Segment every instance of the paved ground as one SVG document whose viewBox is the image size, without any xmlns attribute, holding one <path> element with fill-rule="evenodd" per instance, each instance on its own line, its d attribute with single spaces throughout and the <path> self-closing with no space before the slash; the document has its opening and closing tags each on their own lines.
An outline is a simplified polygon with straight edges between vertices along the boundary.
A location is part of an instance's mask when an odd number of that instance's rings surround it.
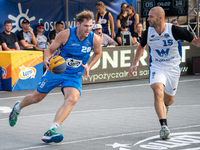
<svg viewBox="0 0 200 150">
<path fill-rule="evenodd" d="M 170 108 L 168 115 L 168 124 L 171 131 L 171 139 L 166 141 L 161 140 L 158 135 L 159 135 L 160 126 L 153 105 L 154 104 L 152 91 L 149 86 L 147 79 L 128 81 L 107 83 L 84 85 L 82 95 L 69 117 L 64 122 L 60 131 L 64 136 L 64 140 L 58 144 L 46 144 L 41 141 L 41 138 L 46 130 L 48 130 L 54 118 L 55 113 L 59 107 L 63 102 L 63 97 L 60 91 L 60 87 L 55 89 L 40 103 L 25 108 L 21 113 L 18 122 L 15 127 L 10 127 L 8 124 L 9 107 L 12 107 L 15 102 L 22 99 L 26 94 L 34 92 L 32 90 L 28 91 L 8 92 L 4 91 L 0 92 L 0 149 L 7 150 L 13 150 L 18 149 L 22 150 L 33 149 L 52 150 L 50 149 L 87 150 L 134 150 L 151 149 L 190 150 L 200 150 L 200 76 L 182 76 L 179 85 L 174 104 Z"/>
</svg>

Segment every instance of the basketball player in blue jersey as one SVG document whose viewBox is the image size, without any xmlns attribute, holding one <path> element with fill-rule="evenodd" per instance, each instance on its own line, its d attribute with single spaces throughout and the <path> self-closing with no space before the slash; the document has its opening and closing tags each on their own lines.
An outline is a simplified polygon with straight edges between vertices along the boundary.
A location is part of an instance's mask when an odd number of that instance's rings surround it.
<svg viewBox="0 0 200 150">
<path fill-rule="evenodd" d="M 170 131 L 167 125 L 167 120 L 166 113 L 167 115 L 166 105 L 168 106 L 172 104 L 174 100 L 174 96 L 177 90 L 179 80 L 181 71 L 179 66 L 181 62 L 181 58 L 180 53 L 178 47 L 178 39 L 185 40 L 198 47 L 200 47 L 200 38 L 196 38 L 190 32 L 183 28 L 164 22 L 165 16 L 165 12 L 162 7 L 154 7 L 149 11 L 149 15 L 148 19 L 150 27 L 143 33 L 141 42 L 137 49 L 137 51 L 131 67 L 130 67 L 128 75 L 133 77 L 133 70 L 137 70 L 137 63 L 142 55 L 145 49 L 146 44 L 150 45 L 149 46 L 150 59 L 149 72 L 149 82 L 154 94 L 154 106 L 161 125 L 160 136 L 163 140 L 169 139 Z"/>
<path fill-rule="evenodd" d="M 94 15 L 91 11 L 83 11 L 76 16 L 77 20 L 77 27 L 72 28 L 62 31 L 56 36 L 55 40 L 45 52 L 44 57 L 44 62 L 48 70 L 49 60 L 52 56 L 56 49 L 62 45 L 62 49 L 59 55 L 66 59 L 67 67 L 64 73 L 57 75 L 52 73 L 47 70 L 43 76 L 37 88 L 33 93 L 28 95 L 20 102 L 16 102 L 9 116 L 9 120 L 10 126 L 14 126 L 16 124 L 18 115 L 19 115 L 21 109 L 27 106 L 32 104 L 37 103 L 44 99 L 47 94 L 54 88 L 61 84 L 61 89 L 64 95 L 64 102 L 57 112 L 54 120 L 50 128 L 44 135 L 42 138 L 43 141 L 47 143 L 53 142 L 57 143 L 63 141 L 63 135 L 56 132 L 57 129 L 68 116 L 70 113 L 73 107 L 79 99 L 82 89 L 81 77 L 85 68 L 86 75 L 86 79 L 88 78 L 90 69 L 97 61 L 101 55 L 101 40 L 99 36 L 91 32 Z M 90 61 L 87 66 L 86 64 L 88 61 L 90 53 L 93 49 L 94 53 Z"/>
<path fill-rule="evenodd" d="M 95 24 L 101 24 L 103 28 L 103 33 L 107 34 L 108 35 L 113 39 L 114 39 L 114 22 L 112 14 L 110 12 L 106 11 L 106 8 L 103 2 L 102 3 L 101 1 L 97 3 L 96 6 L 97 9 L 99 13 L 96 14 L 95 20 Z"/>
</svg>

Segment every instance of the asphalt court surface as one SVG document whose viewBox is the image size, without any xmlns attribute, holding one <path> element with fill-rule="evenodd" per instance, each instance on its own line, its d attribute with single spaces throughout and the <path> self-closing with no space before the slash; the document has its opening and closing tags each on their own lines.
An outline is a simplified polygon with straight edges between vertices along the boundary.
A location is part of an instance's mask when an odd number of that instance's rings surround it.
<svg viewBox="0 0 200 150">
<path fill-rule="evenodd" d="M 64 135 L 64 140 L 60 143 L 45 144 L 41 141 L 41 137 L 49 128 L 54 118 L 56 112 L 63 102 L 63 96 L 60 91 L 60 87 L 56 88 L 41 102 L 24 108 L 21 113 L 18 121 L 15 127 L 10 127 L 8 121 L 9 109 L 13 106 L 16 101 L 21 101 L 24 96 L 34 91 L 32 90 L 12 92 L 0 91 L 0 149 L 7 150 L 24 150 L 33 149 L 50 150 L 57 149 L 62 150 L 66 149 L 71 150 L 135 150 L 156 149 L 160 150 L 164 149 L 175 150 L 200 150 L 200 76 L 181 76 L 177 93 L 175 97 L 175 101 L 169 109 L 168 116 L 168 125 L 171 132 L 171 139 L 164 141 L 159 138 L 160 125 L 155 112 L 154 107 L 153 93 L 148 83 L 148 79 L 94 84 L 83 85 L 83 90 L 82 95 L 69 116 L 63 123 L 59 132 Z"/>
</svg>

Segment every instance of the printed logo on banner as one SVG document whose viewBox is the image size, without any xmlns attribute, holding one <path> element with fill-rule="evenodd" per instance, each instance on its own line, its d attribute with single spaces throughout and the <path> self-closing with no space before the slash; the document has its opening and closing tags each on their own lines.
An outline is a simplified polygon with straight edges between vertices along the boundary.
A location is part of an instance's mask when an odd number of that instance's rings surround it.
<svg viewBox="0 0 200 150">
<path fill-rule="evenodd" d="M 2 67 L 2 79 L 6 79 L 7 73 L 7 72 L 6 68 Z"/>
<path fill-rule="evenodd" d="M 36 69 L 33 67 L 25 67 L 24 65 L 21 67 L 19 67 L 21 70 L 19 74 L 19 78 L 24 80 L 30 78 L 30 79 L 35 78 L 36 73 Z"/>
<path fill-rule="evenodd" d="M 25 18 L 26 19 L 30 21 L 30 22 L 34 20 L 35 20 L 35 16 L 32 16 L 30 19 L 28 16 L 29 9 L 26 10 L 26 13 L 22 13 L 22 10 L 21 3 L 18 3 L 18 7 L 19 11 L 20 14 L 16 17 L 10 14 L 9 13 L 8 18 L 16 22 L 12 23 L 13 27 L 14 26 L 16 27 L 12 29 L 12 32 L 16 32 L 18 30 L 19 32 L 22 28 L 21 29 L 22 22 Z"/>
</svg>

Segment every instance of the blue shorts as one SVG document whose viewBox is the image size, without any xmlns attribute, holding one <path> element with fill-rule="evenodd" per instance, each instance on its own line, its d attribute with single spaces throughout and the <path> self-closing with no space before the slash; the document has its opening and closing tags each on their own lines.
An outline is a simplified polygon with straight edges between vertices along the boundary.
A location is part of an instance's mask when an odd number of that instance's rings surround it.
<svg viewBox="0 0 200 150">
<path fill-rule="evenodd" d="M 38 83 L 37 91 L 41 93 L 48 93 L 53 89 L 58 86 L 61 85 L 61 90 L 63 93 L 62 89 L 65 87 L 73 87 L 77 89 L 80 93 L 80 95 L 82 90 L 81 75 L 77 74 L 68 74 L 64 73 L 57 75 L 52 73 L 47 70 L 43 76 L 39 84 Z"/>
</svg>

